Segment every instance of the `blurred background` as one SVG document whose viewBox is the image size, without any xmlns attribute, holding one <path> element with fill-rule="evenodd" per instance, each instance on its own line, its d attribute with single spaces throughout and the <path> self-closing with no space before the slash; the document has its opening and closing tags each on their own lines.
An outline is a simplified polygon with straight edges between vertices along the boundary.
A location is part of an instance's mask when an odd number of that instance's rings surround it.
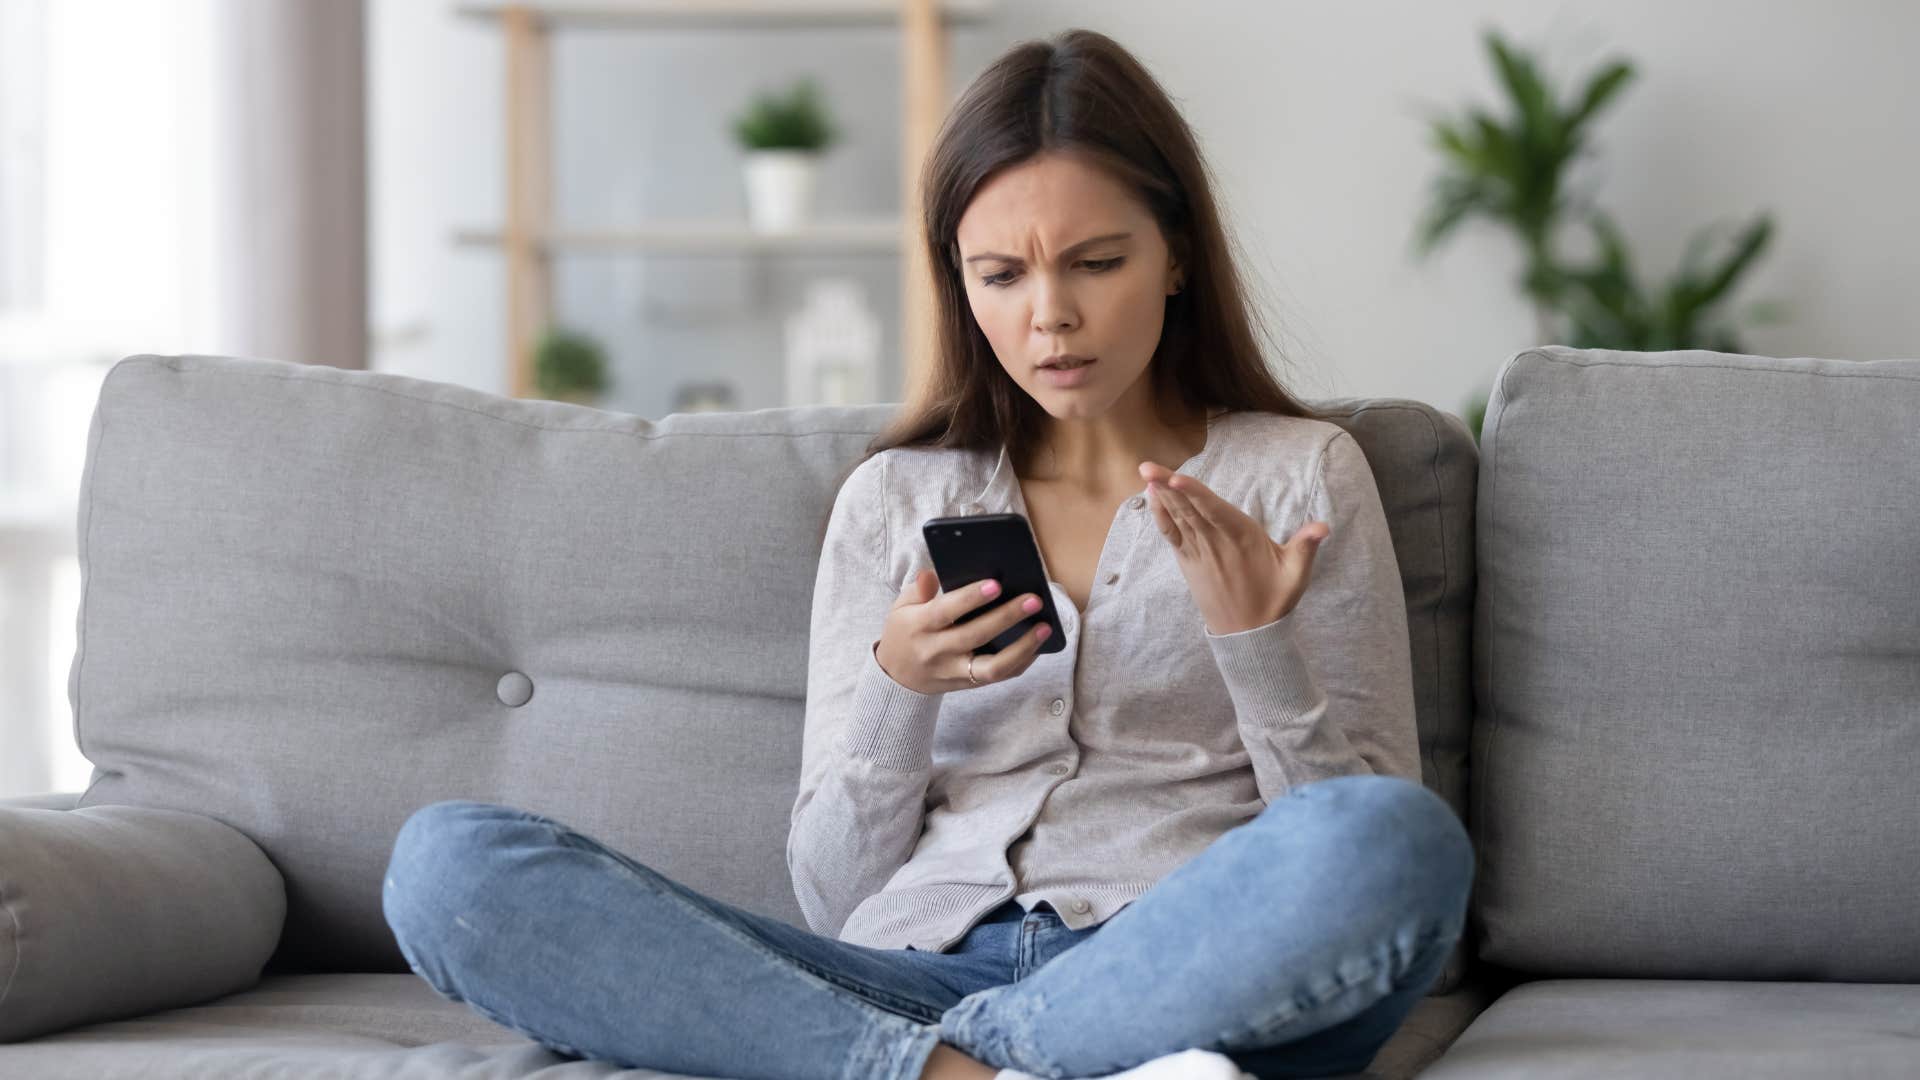
<svg viewBox="0 0 1920 1080">
<path fill-rule="evenodd" d="M 92 405 L 107 367 L 131 353 L 214 353 L 375 370 L 640 414 L 904 399 L 913 378 L 918 305 L 909 218 L 912 166 L 952 97 L 1010 44 L 1082 25 L 1112 35 L 1154 71 L 1203 141 L 1255 301 L 1274 332 L 1270 361 L 1296 394 L 1415 398 L 1461 416 L 1476 433 L 1494 370 L 1515 351 L 1542 342 L 1858 359 L 1916 355 L 1920 332 L 1920 66 L 1920 6 L 1895 0 L 1552 3 L 1537 0 L 1312 4 L 1271 0 L 580 0 L 521 8 L 444 0 L 0 0 L 0 796 L 86 787 L 67 696 L 79 587 L 73 526 Z"/>
</svg>

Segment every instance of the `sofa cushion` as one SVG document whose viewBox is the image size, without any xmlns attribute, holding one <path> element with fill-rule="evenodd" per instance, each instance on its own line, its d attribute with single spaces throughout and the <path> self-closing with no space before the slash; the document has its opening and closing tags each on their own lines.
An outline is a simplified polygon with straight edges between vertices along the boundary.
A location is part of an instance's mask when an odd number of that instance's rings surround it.
<svg viewBox="0 0 1920 1080">
<path fill-rule="evenodd" d="M 148 1014 L 132 1020 L 96 1024 L 16 1045 L 0 1045 L 0 1076 L 53 1080 L 96 1080 L 110 1076 L 148 1080 L 240 1080 L 258 1077 L 387 1077 L 424 1080 L 458 1076 L 466 1080 L 587 1080 L 681 1080 L 681 1074 L 564 1057 L 461 1004 L 438 995 L 422 978 L 409 973 L 271 975 L 252 988 L 208 1003 Z"/>
<path fill-rule="evenodd" d="M 106 1077 L 136 1077 L 140 1080 L 236 1080 L 259 1077 L 385 1077 L 426 1080 L 457 1076 L 467 1080 L 605 1080 L 683 1080 L 685 1075 L 562 1056 L 458 1002 L 439 996 L 422 978 L 408 974 L 312 974 L 268 976 L 253 988 L 205 1004 L 153 1013 L 134 1020 L 95 1024 L 19 1044 L 0 1045 L 0 1077 L 40 1080 L 99 1080 Z M 1471 978 L 1457 993 L 1421 1000 L 1362 1075 L 1365 1080 L 1412 1080 L 1485 1006 L 1489 991 Z"/>
<path fill-rule="evenodd" d="M 255 984 L 280 938 L 286 903 L 281 878 L 263 852 L 235 829 L 197 814 L 143 807 L 106 805 L 64 811 L 0 806 L 0 1042 L 25 1039 L 95 1020 L 135 1016 L 157 1009 L 208 1000 Z"/>
<path fill-rule="evenodd" d="M 272 970 L 409 971 L 380 912 L 381 875 L 401 824 L 420 805 L 461 797 L 503 802 L 556 817 L 717 898 L 802 925 L 783 856 L 797 774 L 812 580 L 832 494 L 887 410 L 884 406 L 640 417 L 379 373 L 244 358 L 139 356 L 118 362 L 101 385 L 81 494 L 82 612 L 70 683 L 80 746 L 96 767 L 81 804 L 122 803 L 194 810 L 235 825 L 271 855 L 287 879 L 287 930 Z"/>
<path fill-rule="evenodd" d="M 1326 420 L 1346 429 L 1361 446 L 1379 490 L 1405 592 L 1423 782 L 1446 799 L 1465 822 L 1467 814 L 1467 770 L 1473 709 L 1470 669 L 1473 604 L 1476 590 L 1473 533 L 1479 454 L 1473 435 L 1460 418 L 1413 400 L 1345 398 L 1312 402 Z M 1467 974 L 1471 942 L 1464 934 L 1430 991 L 1438 995 L 1452 992 Z"/>
<path fill-rule="evenodd" d="M 1481 864 L 1468 925 L 1482 958 L 1536 975 L 1920 982 L 1920 788 L 1912 774 L 1920 753 L 1920 381 L 1920 360 L 1853 362 L 1691 352 L 1644 354 L 1549 347 L 1516 354 L 1499 371 L 1483 434 L 1477 517 L 1479 586 L 1473 653 L 1478 711 L 1472 746 L 1471 823 Z"/>
<path fill-rule="evenodd" d="M 81 745 L 97 767 L 82 805 L 116 802 L 194 810 L 235 825 L 271 855 L 287 879 L 288 927 L 274 970 L 408 971 L 380 912 L 380 877 L 400 826 L 417 807 L 449 798 L 497 801 L 554 817 L 713 897 L 802 926 L 783 854 L 800 753 L 811 593 L 824 527 L 840 483 L 899 406 L 880 404 L 640 417 L 373 372 L 218 356 L 139 356 L 120 361 L 102 383 L 81 497 L 82 630 L 70 680 Z M 1406 580 L 1425 779 L 1458 807 L 1467 722 L 1463 677 L 1475 450 L 1463 424 L 1418 402 L 1355 399 L 1332 403 L 1374 468 Z"/>
<path fill-rule="evenodd" d="M 1474 511 L 1479 465 L 1478 446 L 1461 418 L 1410 399 L 1342 399 L 1313 402 L 1327 420 L 1349 431 L 1364 452 L 1383 503 L 1405 591 L 1424 781 L 1465 817 L 1468 756 L 1473 707 L 1470 673 L 1472 608 L 1475 594 Z"/>
<path fill-rule="evenodd" d="M 1420 1080 L 1533 1080 L 1584 1077 L 1686 1077 L 1690 1080 L 1801 1080 L 1808 1077 L 1920 1077 L 1920 985 L 1549 979 L 1527 983 L 1507 992 L 1469 1026 Z"/>
</svg>

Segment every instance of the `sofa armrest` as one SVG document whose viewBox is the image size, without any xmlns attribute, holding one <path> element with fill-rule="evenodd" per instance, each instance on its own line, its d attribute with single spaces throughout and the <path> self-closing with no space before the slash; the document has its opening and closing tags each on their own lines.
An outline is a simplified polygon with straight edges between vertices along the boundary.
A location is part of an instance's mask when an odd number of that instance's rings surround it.
<svg viewBox="0 0 1920 1080">
<path fill-rule="evenodd" d="M 0 798 L 0 809 L 11 808 L 59 810 L 71 810 L 77 806 L 82 793 L 78 792 L 60 792 Z"/>
<path fill-rule="evenodd" d="M 198 1003 L 255 985 L 278 943 L 286 913 L 285 883 L 276 867 L 245 834 L 213 818 L 184 811 L 101 804 L 66 810 L 0 807 L 0 1043 L 18 1041 L 92 1022 L 132 1017 L 161 1009 Z"/>
</svg>

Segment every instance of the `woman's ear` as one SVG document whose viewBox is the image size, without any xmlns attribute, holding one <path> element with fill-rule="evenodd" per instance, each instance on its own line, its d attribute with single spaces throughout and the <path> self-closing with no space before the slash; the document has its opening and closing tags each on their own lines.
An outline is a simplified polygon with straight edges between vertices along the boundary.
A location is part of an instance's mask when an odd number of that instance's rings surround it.
<svg viewBox="0 0 1920 1080">
<path fill-rule="evenodd" d="M 1178 294 L 1184 286 L 1184 273 L 1180 268 L 1178 263 L 1170 260 L 1169 269 L 1171 280 L 1167 290 L 1168 295 Z"/>
</svg>

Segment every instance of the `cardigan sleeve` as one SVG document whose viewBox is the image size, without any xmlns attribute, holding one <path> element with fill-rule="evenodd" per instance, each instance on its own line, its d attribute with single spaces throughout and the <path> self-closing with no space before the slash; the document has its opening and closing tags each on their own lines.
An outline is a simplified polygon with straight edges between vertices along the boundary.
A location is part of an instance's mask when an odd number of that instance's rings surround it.
<svg viewBox="0 0 1920 1080">
<path fill-rule="evenodd" d="M 801 771 L 786 848 L 788 869 L 802 913 L 813 932 L 836 937 L 855 908 L 867 897 L 880 891 L 911 855 L 922 831 L 925 799 L 932 773 L 931 750 L 942 694 L 923 694 L 896 683 L 879 664 L 874 653 L 887 616 L 904 583 L 890 582 L 884 452 L 857 465 L 838 491 L 824 536 L 812 601 Z"/>
<path fill-rule="evenodd" d="M 1292 611 L 1276 621 L 1238 633 L 1205 635 L 1227 687 L 1263 800 L 1270 802 L 1298 785 L 1340 775 L 1371 773 L 1421 780 L 1407 616 L 1402 582 L 1381 499 L 1363 451 L 1344 429 L 1324 445 L 1303 520 L 1282 523 L 1281 543 L 1309 520 L 1327 521 L 1332 532 L 1314 558 L 1309 585 Z"/>
</svg>

